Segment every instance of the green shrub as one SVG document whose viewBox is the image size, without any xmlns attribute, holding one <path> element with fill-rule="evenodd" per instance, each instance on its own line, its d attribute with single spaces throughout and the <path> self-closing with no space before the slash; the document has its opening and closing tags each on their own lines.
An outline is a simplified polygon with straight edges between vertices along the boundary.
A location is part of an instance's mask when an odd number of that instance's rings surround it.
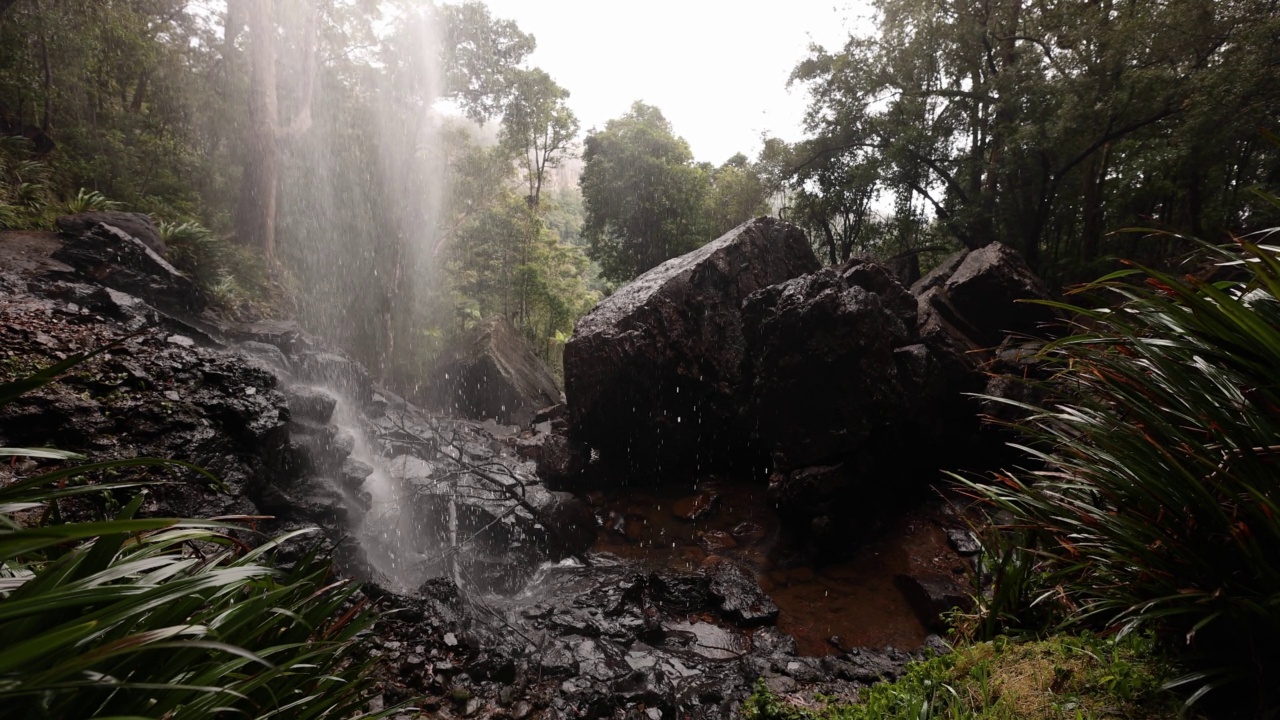
<svg viewBox="0 0 1280 720">
<path fill-rule="evenodd" d="M 25 138 L 19 137 L 0 137 L 0 229 L 41 229 L 51 227 L 55 215 L 50 166 L 30 156 Z"/>
<path fill-rule="evenodd" d="M 174 265 L 191 275 L 201 287 L 208 291 L 217 304 L 232 311 L 244 305 L 254 306 L 260 313 L 270 307 L 287 303 L 288 292 L 277 282 L 268 263 L 256 251 L 235 244 L 198 222 L 189 220 L 178 223 L 160 221 L 159 229 L 170 259 Z"/>
<path fill-rule="evenodd" d="M 1217 282 L 1136 268 L 1106 277 L 1088 288 L 1116 301 L 1097 309 L 1062 306 L 1075 314 L 1078 333 L 1047 346 L 1042 357 L 1060 370 L 1054 385 L 1060 396 L 1037 409 L 1023 425 L 1031 438 L 1026 450 L 1044 469 L 1003 475 L 993 484 L 968 483 L 968 488 L 1013 516 L 1011 524 L 1028 534 L 1043 582 L 1076 622 L 1128 631 L 1142 627 L 1155 633 L 1190 669 L 1177 683 L 1191 687 L 1190 703 L 1217 686 L 1234 685 L 1228 696 L 1265 707 L 1276 708 L 1280 667 L 1280 380 L 1280 247 L 1243 242 L 1231 247 L 1208 249 L 1219 273 L 1230 273 L 1231 279 Z"/>
<path fill-rule="evenodd" d="M 80 188 L 73 197 L 66 201 L 65 206 L 67 213 L 73 214 L 91 211 L 102 211 L 119 209 L 120 203 L 110 200 L 102 192 Z"/>
</svg>

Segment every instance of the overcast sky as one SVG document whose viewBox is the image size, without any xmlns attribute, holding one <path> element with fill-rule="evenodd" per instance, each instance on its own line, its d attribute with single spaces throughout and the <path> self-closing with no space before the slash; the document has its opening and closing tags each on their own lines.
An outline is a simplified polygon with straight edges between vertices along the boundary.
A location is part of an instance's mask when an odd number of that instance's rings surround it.
<svg viewBox="0 0 1280 720">
<path fill-rule="evenodd" d="M 720 164 L 739 150 L 754 158 L 762 131 L 789 140 L 798 140 L 806 98 L 802 88 L 788 93 L 785 80 L 813 41 L 829 48 L 839 47 L 867 13 L 865 0 L 792 0 L 766 3 L 725 0 L 484 0 L 495 16 L 515 20 L 521 29 L 536 36 L 537 49 L 529 60 L 571 92 L 570 104 L 586 131 L 626 112 L 635 99 L 659 107 L 678 133 L 689 142 L 697 160 Z"/>
</svg>

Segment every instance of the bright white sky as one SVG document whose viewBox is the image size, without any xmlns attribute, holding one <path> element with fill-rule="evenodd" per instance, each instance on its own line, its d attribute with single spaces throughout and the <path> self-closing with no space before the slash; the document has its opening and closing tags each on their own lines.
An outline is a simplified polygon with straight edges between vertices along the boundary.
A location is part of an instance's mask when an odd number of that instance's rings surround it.
<svg viewBox="0 0 1280 720">
<path fill-rule="evenodd" d="M 625 113 L 636 99 L 661 108 L 677 134 L 688 141 L 697 160 L 720 164 L 740 150 L 753 158 L 759 149 L 761 132 L 792 141 L 800 138 L 806 94 L 801 87 L 789 93 L 785 84 L 790 73 L 814 42 L 832 49 L 842 46 L 851 29 L 864 27 L 869 11 L 865 0 L 790 0 L 786 2 L 723 0 L 484 0 L 495 17 L 514 19 L 523 31 L 534 34 L 538 46 L 529 63 L 543 69 L 571 93 L 570 103 L 585 132 Z"/>
</svg>

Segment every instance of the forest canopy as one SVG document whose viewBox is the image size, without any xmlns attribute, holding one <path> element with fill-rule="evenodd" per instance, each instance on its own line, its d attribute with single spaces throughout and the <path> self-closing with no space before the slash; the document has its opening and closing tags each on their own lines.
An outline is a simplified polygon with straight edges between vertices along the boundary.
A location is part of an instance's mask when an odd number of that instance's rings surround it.
<svg viewBox="0 0 1280 720">
<path fill-rule="evenodd" d="M 842 49 L 816 47 L 795 67 L 791 82 L 811 93 L 806 140 L 792 144 L 769 140 L 763 153 L 779 186 L 786 189 L 791 219 L 807 227 L 831 262 L 874 249 L 885 255 L 912 253 L 942 240 L 974 248 L 996 240 L 1017 248 L 1041 274 L 1058 281 L 1089 278 L 1104 255 L 1167 254 L 1167 245 L 1107 242 L 1108 233 L 1131 226 L 1153 227 L 1220 240 L 1226 233 L 1274 226 L 1277 210 L 1251 195 L 1253 187 L 1274 187 L 1280 176 L 1280 149 L 1266 138 L 1280 112 L 1280 13 L 1270 0 L 1103 0 L 1096 2 L 878 0 L 874 32 L 852 35 Z"/>
<path fill-rule="evenodd" d="M 869 254 L 912 273 L 952 250 L 1000 241 L 1015 247 L 1054 285 L 1088 278 L 1116 254 L 1157 262 L 1174 251 L 1173 242 L 1114 235 L 1124 227 L 1152 227 L 1214 239 L 1276 224 L 1276 211 L 1252 192 L 1280 184 L 1280 150 L 1266 138 L 1280 112 L 1280 14 L 1271 0 L 1101 0 L 1097 2 L 877 0 L 872 31 L 852 33 L 842 47 L 815 47 L 793 67 L 791 84 L 810 98 L 801 141 L 766 138 L 756 159 L 738 154 L 718 166 L 699 161 L 659 107 L 641 101 L 600 127 L 585 128 L 573 111 L 573 91 L 530 62 L 536 38 L 477 1 L 449 4 L 420 0 L 6 0 L 0 7 L 0 225 L 50 228 L 54 217 L 69 210 L 117 207 L 149 213 L 163 224 L 176 260 L 228 306 L 246 314 L 299 313 L 305 324 L 353 351 L 382 378 L 407 390 L 421 379 L 453 337 L 495 314 L 509 318 L 552 364 L 575 323 L 602 295 L 671 257 L 692 250 L 753 216 L 774 213 L 805 227 L 821 259 L 832 265 Z"/>
</svg>

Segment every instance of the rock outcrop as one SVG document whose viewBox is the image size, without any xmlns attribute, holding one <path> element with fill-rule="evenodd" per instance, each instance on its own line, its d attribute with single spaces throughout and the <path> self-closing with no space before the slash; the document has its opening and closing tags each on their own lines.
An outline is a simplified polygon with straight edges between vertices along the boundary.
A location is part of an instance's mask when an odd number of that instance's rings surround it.
<svg viewBox="0 0 1280 720">
<path fill-rule="evenodd" d="M 483 425 L 429 416 L 374 382 L 363 366 L 289 321 L 266 321 L 245 325 L 203 316 L 198 328 L 183 313 L 159 311 L 152 303 L 180 309 L 168 264 L 132 237 L 100 222 L 78 237 L 22 237 L 21 253 L 0 245 L 0 381 L 74 353 L 112 346 L 65 378 L 0 409 L 0 445 L 37 447 L 50 442 L 103 459 L 142 456 L 173 458 L 207 468 L 230 492 L 219 492 L 198 478 L 157 488 L 147 511 L 193 517 L 274 515 L 277 520 L 259 526 L 268 533 L 311 522 L 327 528 L 331 542 L 365 531 L 373 513 L 406 518 L 384 534 L 394 548 L 379 547 L 377 538 L 341 544 L 339 553 L 348 572 L 361 576 L 392 571 L 419 579 L 448 572 L 450 567 L 429 566 L 417 554 L 451 558 L 480 582 L 489 582 L 499 568 L 508 575 L 500 586 L 511 590 L 541 563 L 584 551 L 594 535 L 595 523 L 572 499 L 541 486 L 532 463 L 502 446 Z M 456 517 L 452 536 L 442 540 L 442 517 Z M 63 261 L 32 262 L 31 254 L 53 255 Z M 373 565 L 396 553 L 398 564 Z M 141 298 L 118 288 L 140 289 Z M 534 410 L 553 404 L 540 398 Z M 363 556 L 370 548 L 382 556 Z"/>
<path fill-rule="evenodd" d="M 1043 306 L 1023 301 L 1047 299 L 1049 293 L 1016 253 L 1001 244 L 953 255 L 907 290 L 887 267 L 858 259 L 838 268 L 819 269 L 802 233 L 780 221 L 754 220 L 700 250 L 664 264 L 620 290 L 581 321 L 565 353 L 569 435 L 578 445 L 561 442 L 542 464 L 546 477 L 560 483 L 583 467 L 586 445 L 596 450 L 611 473 L 628 472 L 646 482 L 686 479 L 690 472 L 742 471 L 742 459 L 768 466 L 771 496 L 789 528 L 819 552 L 848 550 L 851 540 L 875 527 L 898 504 L 917 496 L 939 477 L 939 469 L 983 468 L 992 458 L 994 439 L 980 427 L 979 413 L 990 409 L 968 395 L 986 390 L 1012 396 L 1020 390 L 1018 382 L 989 374 L 1010 371 L 1028 375 L 1025 347 L 995 348 L 1011 333 L 1033 333 L 1054 316 Z"/>
<path fill-rule="evenodd" d="M 539 410 L 560 403 L 561 394 L 553 376 L 524 337 L 503 317 L 497 316 L 476 327 L 464 337 L 450 357 L 436 368 L 433 379 L 435 404 L 468 418 L 477 420 L 494 419 L 505 425 L 527 426 Z"/>
<path fill-rule="evenodd" d="M 54 253 L 53 257 L 107 287 L 136 296 L 163 311 L 181 314 L 195 314 L 203 310 L 207 302 L 203 292 L 190 278 L 175 268 L 144 242 L 112 225 L 100 223 L 68 236 L 63 246 Z"/>
<path fill-rule="evenodd" d="M 969 252 L 943 286 L 950 303 L 978 334 L 974 339 L 985 347 L 995 347 L 1011 334 L 1037 333 L 1042 330 L 1041 325 L 1053 318 L 1053 312 L 1047 307 L 1028 301 L 1049 299 L 1049 294 L 1042 281 L 1036 277 L 1017 252 L 1000 243 L 992 243 L 980 249 Z"/>
<path fill-rule="evenodd" d="M 897 358 L 896 349 L 917 343 L 913 299 L 882 267 L 860 263 L 844 270 L 826 269 L 761 290 L 749 297 L 743 305 L 744 333 L 747 343 L 747 411 L 760 441 L 780 465 L 803 467 L 837 461 L 867 448 L 873 437 L 898 428 L 920 402 L 912 395 L 915 380 Z"/>
<path fill-rule="evenodd" d="M 167 249 L 159 231 L 151 217 L 142 213 L 119 211 L 89 211 L 59 217 L 55 222 L 60 232 L 73 237 L 87 234 L 100 224 L 110 226 L 140 241 L 159 256 L 165 257 Z"/>
<path fill-rule="evenodd" d="M 761 218 L 744 224 L 698 250 L 663 263 L 604 300 L 580 322 L 564 351 L 565 387 L 572 436 L 595 449 L 613 468 L 639 476 L 668 479 L 733 457 L 746 438 L 738 423 L 741 370 L 747 347 L 742 332 L 741 303 L 750 293 L 819 269 L 819 265 L 802 230 L 772 218 Z"/>
</svg>

